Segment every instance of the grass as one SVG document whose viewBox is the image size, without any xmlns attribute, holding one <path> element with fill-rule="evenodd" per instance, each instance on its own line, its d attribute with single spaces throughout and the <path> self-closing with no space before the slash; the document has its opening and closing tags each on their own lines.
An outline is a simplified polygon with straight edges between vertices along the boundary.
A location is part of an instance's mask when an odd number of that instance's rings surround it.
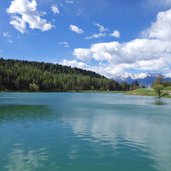
<svg viewBox="0 0 171 171">
<path fill-rule="evenodd" d="M 171 91 L 171 86 L 167 86 L 169 87 L 165 87 L 164 90 L 166 90 Z"/>
<path fill-rule="evenodd" d="M 140 88 L 141 89 L 137 89 L 132 91 L 130 91 L 125 94 L 136 95 L 149 96 L 155 96 L 156 95 L 154 91 L 152 89 Z"/>
<path fill-rule="evenodd" d="M 153 89 L 141 88 L 139 89 L 137 89 L 132 91 L 126 92 L 126 94 L 133 95 L 149 96 L 156 96 L 156 94 L 154 90 Z M 164 88 L 163 92 L 164 90 L 163 94 L 164 92 L 169 90 L 169 92 L 171 90 L 171 86 L 170 89 L 169 88 L 170 87 Z M 167 95 L 162 96 L 164 97 L 171 98 L 171 95 L 167 94 Z"/>
</svg>

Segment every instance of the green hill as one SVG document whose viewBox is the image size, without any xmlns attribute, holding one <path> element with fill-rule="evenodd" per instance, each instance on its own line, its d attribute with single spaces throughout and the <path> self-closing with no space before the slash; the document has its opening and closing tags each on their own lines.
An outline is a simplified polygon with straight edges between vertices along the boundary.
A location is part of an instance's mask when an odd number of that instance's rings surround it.
<svg viewBox="0 0 171 171">
<path fill-rule="evenodd" d="M 0 60 L 0 90 L 3 91 L 68 91 L 91 90 L 121 90 L 122 88 L 118 83 L 113 80 L 111 80 L 94 72 L 76 68 L 72 68 L 67 66 L 63 66 L 58 64 L 47 63 L 41 62 L 13 60 L 11 59 L 6 60 L 2 58 Z"/>
</svg>

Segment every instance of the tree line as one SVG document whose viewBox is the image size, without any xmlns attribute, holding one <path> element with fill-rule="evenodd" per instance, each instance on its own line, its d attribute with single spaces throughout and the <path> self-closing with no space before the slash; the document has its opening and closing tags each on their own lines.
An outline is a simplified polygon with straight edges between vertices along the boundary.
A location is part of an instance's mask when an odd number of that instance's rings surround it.
<svg viewBox="0 0 171 171">
<path fill-rule="evenodd" d="M 7 59 L 0 58 L 0 90 L 3 91 L 69 91 L 92 90 L 110 91 L 115 90 L 124 90 L 127 88 L 123 85 L 121 85 L 115 81 L 107 78 L 98 74 L 94 72 L 76 68 L 72 68 L 67 66 L 63 66 L 58 64 L 47 63 L 41 62 L 14 60 L 10 59 L 6 60 Z"/>
</svg>

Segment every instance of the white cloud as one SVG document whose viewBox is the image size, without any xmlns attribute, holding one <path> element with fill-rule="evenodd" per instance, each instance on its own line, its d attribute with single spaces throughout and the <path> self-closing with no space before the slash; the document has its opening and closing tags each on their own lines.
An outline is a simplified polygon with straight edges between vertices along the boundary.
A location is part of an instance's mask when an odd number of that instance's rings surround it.
<svg viewBox="0 0 171 171">
<path fill-rule="evenodd" d="M 99 32 L 102 32 L 100 33 L 105 32 L 109 30 L 102 25 L 98 23 L 95 23 L 93 24 L 99 28 Z"/>
<path fill-rule="evenodd" d="M 36 0 L 30 0 L 32 1 L 26 0 L 13 0 L 10 5 L 8 9 L 6 10 L 8 14 L 9 14 L 11 18 L 10 20 L 10 24 L 16 29 L 22 33 L 25 33 L 26 31 L 26 27 L 27 23 L 28 25 L 31 29 L 38 29 L 42 31 L 46 31 L 52 29 L 53 27 L 53 25 L 45 19 L 42 19 L 41 16 L 42 15 L 41 13 L 37 11 L 37 4 Z"/>
<path fill-rule="evenodd" d="M 64 46 L 62 47 L 69 48 L 70 46 L 70 44 L 68 42 L 64 41 L 65 42 L 60 42 L 57 44 Z"/>
<path fill-rule="evenodd" d="M 116 38 L 120 38 L 120 32 L 117 30 L 115 30 L 109 35 Z"/>
<path fill-rule="evenodd" d="M 51 7 L 52 12 L 55 14 L 60 14 L 60 13 L 59 9 L 57 5 L 53 4 Z"/>
<path fill-rule="evenodd" d="M 78 26 L 74 25 L 71 24 L 69 28 L 70 28 L 70 30 L 78 34 L 81 34 L 85 32 L 80 28 Z"/>
<path fill-rule="evenodd" d="M 159 0 L 160 3 L 166 5 L 171 5 L 171 0 Z"/>
<path fill-rule="evenodd" d="M 84 8 L 79 8 L 78 10 L 77 8 L 76 14 L 77 16 L 81 16 L 84 11 Z"/>
<path fill-rule="evenodd" d="M 86 40 L 91 39 L 95 39 L 105 37 L 107 35 L 104 33 L 96 33 L 98 34 L 94 34 L 90 36 L 88 36 L 85 38 Z"/>
<path fill-rule="evenodd" d="M 164 7 L 171 7 L 171 0 L 158 0 L 156 3 L 156 0 L 146 0 L 145 5 L 149 6 L 149 5 L 154 6 L 161 7 L 159 8 Z"/>
<path fill-rule="evenodd" d="M 94 66 L 87 64 L 84 62 L 76 60 L 69 60 L 65 59 L 60 62 L 59 63 L 59 64 L 73 67 L 80 68 L 87 70 L 96 71 L 94 72 L 100 73 L 106 75 L 107 75 L 108 72 L 106 71 L 110 68 L 108 68 L 102 65 L 97 67 L 98 66 Z"/>
<path fill-rule="evenodd" d="M 100 43 L 93 44 L 88 48 L 78 48 L 74 50 L 73 54 L 78 61 L 84 61 L 84 65 L 85 64 L 89 65 L 86 68 L 100 73 L 109 77 L 114 76 L 112 75 L 118 74 L 132 70 L 136 70 L 140 72 L 145 71 L 162 72 L 167 75 L 171 70 L 171 23 L 170 25 L 171 19 L 171 10 L 169 10 L 164 12 L 160 12 L 157 16 L 156 22 L 152 23 L 152 24 L 146 33 L 146 37 L 142 38 L 138 38 L 131 41 L 127 42 L 120 43 L 116 41 L 112 42 Z M 92 61 L 96 61 L 95 63 Z"/>
<path fill-rule="evenodd" d="M 8 42 L 12 44 L 14 42 L 12 40 L 8 40 L 10 41 Z"/>
<path fill-rule="evenodd" d="M 2 36 L 3 35 L 4 36 L 2 37 L 11 38 L 11 34 L 10 36 L 9 32 L 3 32 Z"/>
<path fill-rule="evenodd" d="M 74 60 L 67 60 L 65 59 L 61 62 L 59 63 L 62 65 L 64 65 L 73 67 L 82 68 L 86 69 L 88 65 L 82 62 L 81 62 Z"/>
<path fill-rule="evenodd" d="M 146 60 L 142 61 L 144 60 L 138 61 L 135 63 L 135 67 L 136 69 L 147 70 L 153 70 L 164 69 L 167 64 L 165 60 L 162 58 L 158 58 L 160 59 L 152 59 L 148 61 L 149 60 Z"/>
<path fill-rule="evenodd" d="M 126 69 L 130 69 L 151 70 L 156 70 L 161 69 L 165 66 L 167 66 L 167 61 L 168 63 L 170 56 L 171 58 L 171 42 L 167 41 L 164 42 L 160 40 L 140 39 L 136 39 L 132 41 L 125 43 L 114 42 L 104 43 L 93 44 L 89 49 L 75 49 L 73 54 L 77 59 L 86 61 L 87 60 L 89 61 L 94 60 L 100 63 L 104 64 L 102 69 L 100 73 L 109 76 L 117 72 L 122 72 Z M 106 68 L 106 72 L 105 70 L 104 68 Z"/>
<path fill-rule="evenodd" d="M 78 48 L 79 49 L 75 49 L 73 55 L 74 53 L 74 57 L 75 56 L 79 59 L 84 60 L 89 59 L 90 49 L 86 49 Z"/>
<path fill-rule="evenodd" d="M 65 3 L 72 4 L 74 3 L 74 0 L 65 0 Z"/>
<path fill-rule="evenodd" d="M 160 12 L 158 13 L 156 21 L 153 23 L 152 24 L 150 28 L 146 31 L 143 33 L 150 38 L 153 38 L 167 40 L 171 40 L 171 8 L 170 10 L 162 12 Z"/>
<path fill-rule="evenodd" d="M 91 39 L 96 39 L 106 37 L 106 32 L 109 30 L 102 25 L 98 23 L 93 23 L 94 25 L 98 27 L 99 31 L 99 33 L 95 33 L 89 36 L 88 36 L 85 38 L 86 40 Z"/>
<path fill-rule="evenodd" d="M 2 34 L 3 36 L 7 41 L 8 42 L 12 44 L 13 42 L 11 39 L 12 37 L 9 32 L 3 32 Z"/>
</svg>

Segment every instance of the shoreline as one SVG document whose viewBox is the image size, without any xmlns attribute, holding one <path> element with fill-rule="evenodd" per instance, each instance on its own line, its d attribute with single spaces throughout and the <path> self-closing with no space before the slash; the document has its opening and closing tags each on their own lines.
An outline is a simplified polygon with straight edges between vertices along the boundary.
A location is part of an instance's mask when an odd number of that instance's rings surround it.
<svg viewBox="0 0 171 171">
<path fill-rule="evenodd" d="M 103 91 L 97 90 L 82 90 L 78 91 L 74 90 L 70 91 L 34 91 L 36 92 L 32 91 L 0 91 L 0 94 L 5 93 L 107 93 L 122 94 L 128 95 L 139 96 L 155 97 L 156 97 L 155 92 L 153 90 L 145 89 L 135 89 L 137 90 L 129 91 L 105 91 L 101 90 Z M 171 98 L 171 95 L 166 95 L 164 96 L 160 98 Z"/>
<path fill-rule="evenodd" d="M 69 91 L 0 91 L 0 93 L 124 93 L 128 91 L 105 91 L 101 90 L 103 91 L 97 90 L 82 90 L 78 91 L 74 90 L 76 91 L 72 90 L 71 91 L 67 90 Z"/>
</svg>

